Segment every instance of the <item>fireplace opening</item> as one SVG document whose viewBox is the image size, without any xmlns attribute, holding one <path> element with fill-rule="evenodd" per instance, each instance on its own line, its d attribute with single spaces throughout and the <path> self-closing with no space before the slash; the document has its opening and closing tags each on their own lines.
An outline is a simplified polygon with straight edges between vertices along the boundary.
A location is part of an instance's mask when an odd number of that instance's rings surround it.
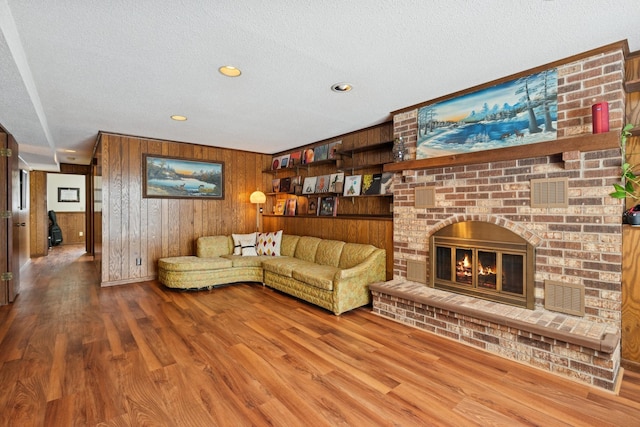
<svg viewBox="0 0 640 427">
<path fill-rule="evenodd" d="M 509 230 L 494 224 L 475 221 L 469 221 L 450 225 L 433 234 L 430 240 L 432 268 L 429 282 L 432 287 L 532 309 L 534 304 L 533 291 L 533 247 L 525 240 Z"/>
</svg>

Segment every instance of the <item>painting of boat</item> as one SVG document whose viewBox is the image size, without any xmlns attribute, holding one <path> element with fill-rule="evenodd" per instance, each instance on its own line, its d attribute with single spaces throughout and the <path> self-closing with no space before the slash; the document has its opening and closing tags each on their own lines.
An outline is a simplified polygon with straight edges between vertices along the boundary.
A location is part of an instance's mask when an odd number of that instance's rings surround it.
<svg viewBox="0 0 640 427">
<path fill-rule="evenodd" d="M 224 199 L 224 163 L 150 155 L 145 155 L 143 161 L 144 174 L 143 197 L 150 198 L 193 198 Z"/>
</svg>

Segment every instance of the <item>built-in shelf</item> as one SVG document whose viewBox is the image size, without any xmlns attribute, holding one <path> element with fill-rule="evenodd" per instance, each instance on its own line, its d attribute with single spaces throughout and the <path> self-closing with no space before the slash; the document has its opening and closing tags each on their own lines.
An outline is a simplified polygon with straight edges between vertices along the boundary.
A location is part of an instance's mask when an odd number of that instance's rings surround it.
<svg viewBox="0 0 640 427">
<path fill-rule="evenodd" d="M 404 161 L 385 164 L 383 170 L 387 172 L 399 172 L 405 170 L 412 170 L 456 166 L 501 161 L 515 160 L 550 155 L 561 154 L 566 152 L 577 151 L 586 152 L 620 147 L 620 131 L 613 131 L 599 134 L 583 134 L 550 141 L 476 152 L 441 156 L 441 157 Z"/>
<path fill-rule="evenodd" d="M 387 149 L 391 148 L 393 145 L 393 141 L 387 141 L 379 143 L 367 145 L 349 149 L 338 150 L 335 154 L 343 155 L 351 157 L 355 154 L 358 153 L 378 150 Z"/>
<path fill-rule="evenodd" d="M 283 172 L 292 170 L 296 170 L 296 173 L 299 173 L 299 170 L 303 169 L 308 171 L 310 167 L 315 166 L 319 166 L 327 164 L 335 164 L 337 159 L 328 159 L 326 160 L 316 161 L 306 164 L 298 164 L 290 166 L 285 168 L 277 169 L 266 169 L 261 172 L 271 174 L 277 175 L 279 172 Z"/>
</svg>

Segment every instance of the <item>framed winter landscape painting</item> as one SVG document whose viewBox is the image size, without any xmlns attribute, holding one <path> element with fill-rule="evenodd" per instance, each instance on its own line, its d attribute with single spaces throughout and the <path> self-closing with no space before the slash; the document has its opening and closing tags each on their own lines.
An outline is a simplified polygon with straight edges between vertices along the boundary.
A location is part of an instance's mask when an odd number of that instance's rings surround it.
<svg viewBox="0 0 640 427">
<path fill-rule="evenodd" d="M 156 155 L 145 154 L 143 160 L 143 198 L 190 198 L 213 199 L 224 199 L 224 163 L 210 161 L 185 159 Z"/>
<path fill-rule="evenodd" d="M 556 123 L 557 119 L 557 69 L 549 69 L 461 96 L 421 107 L 418 111 L 418 127 L 416 159 L 422 159 L 501 148 L 548 141 L 557 139 Z"/>
</svg>

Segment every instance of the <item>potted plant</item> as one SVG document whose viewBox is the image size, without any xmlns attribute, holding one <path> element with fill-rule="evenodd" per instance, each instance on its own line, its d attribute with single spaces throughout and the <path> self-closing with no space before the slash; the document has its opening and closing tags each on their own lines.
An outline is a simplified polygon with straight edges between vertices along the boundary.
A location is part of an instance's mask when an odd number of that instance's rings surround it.
<svg viewBox="0 0 640 427">
<path fill-rule="evenodd" d="M 614 191 L 609 196 L 619 199 L 625 199 L 628 197 L 634 200 L 640 200 L 640 196 L 635 189 L 640 187 L 640 177 L 635 174 L 633 170 L 635 167 L 626 162 L 626 144 L 628 137 L 632 136 L 631 131 L 635 125 L 627 124 L 622 128 L 620 140 L 622 157 L 621 180 L 623 185 L 614 182 Z M 640 205 L 637 205 L 623 213 L 623 223 L 628 223 L 634 225 L 640 225 Z"/>
</svg>

